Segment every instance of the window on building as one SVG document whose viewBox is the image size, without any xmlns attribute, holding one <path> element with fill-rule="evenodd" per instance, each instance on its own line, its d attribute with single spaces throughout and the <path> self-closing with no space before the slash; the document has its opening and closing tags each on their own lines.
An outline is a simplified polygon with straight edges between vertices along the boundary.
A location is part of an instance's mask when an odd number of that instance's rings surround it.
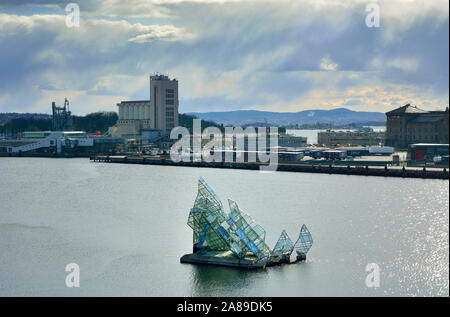
<svg viewBox="0 0 450 317">
<path fill-rule="evenodd" d="M 173 99 L 174 97 L 174 89 L 166 89 L 166 98 L 170 98 Z"/>
<path fill-rule="evenodd" d="M 166 108 L 166 116 L 171 117 L 175 116 L 174 115 L 174 108 L 170 107 Z"/>
</svg>

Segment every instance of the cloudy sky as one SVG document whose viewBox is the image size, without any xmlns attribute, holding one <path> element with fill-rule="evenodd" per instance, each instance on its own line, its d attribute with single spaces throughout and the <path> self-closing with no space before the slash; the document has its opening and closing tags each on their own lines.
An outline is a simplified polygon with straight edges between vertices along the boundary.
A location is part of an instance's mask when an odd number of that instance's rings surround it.
<svg viewBox="0 0 450 317">
<path fill-rule="evenodd" d="M 228 0 L 127 0 L 79 0 L 80 27 L 66 27 L 66 5 L 71 1 L 25 0 L 0 0 L 0 112 L 50 112 L 51 100 L 61 104 L 67 96 L 75 114 L 114 110 L 120 100 L 149 99 L 149 75 L 156 72 L 165 73 L 179 80 L 180 112 L 198 112 L 252 109 L 286 112 L 310 109 L 329 109 L 344 107 L 355 110 L 384 112 L 409 102 L 425 109 L 443 109 L 449 104 L 449 9 L 447 0 L 398 1 L 298 0 L 250 1 Z M 366 26 L 366 5 L 377 2 L 380 9 L 380 28 Z"/>
</svg>

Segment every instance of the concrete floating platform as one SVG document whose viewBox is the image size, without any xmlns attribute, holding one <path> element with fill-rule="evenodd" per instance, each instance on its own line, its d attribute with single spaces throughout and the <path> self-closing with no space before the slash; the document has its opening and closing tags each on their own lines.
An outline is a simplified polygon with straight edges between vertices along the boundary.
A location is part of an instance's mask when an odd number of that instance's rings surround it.
<svg viewBox="0 0 450 317">
<path fill-rule="evenodd" d="M 253 263 L 253 258 L 246 258 L 240 259 L 232 255 L 231 250 L 226 252 L 210 252 L 206 253 L 202 252 L 187 254 L 181 257 L 180 260 L 181 263 L 200 264 L 231 267 L 249 269 L 257 269 L 265 267 L 265 263 Z"/>
<path fill-rule="evenodd" d="M 287 259 L 283 259 L 276 262 L 260 263 L 254 263 L 255 257 L 251 257 L 251 256 L 240 259 L 233 255 L 231 251 L 219 252 L 211 251 L 206 252 L 200 252 L 183 255 L 180 259 L 181 263 L 197 264 L 210 265 L 230 267 L 246 269 L 260 269 L 271 266 L 279 265 L 285 263 L 293 263 L 305 260 L 306 256 L 302 255 L 297 257 L 297 259 L 295 262 L 291 262 Z"/>
</svg>

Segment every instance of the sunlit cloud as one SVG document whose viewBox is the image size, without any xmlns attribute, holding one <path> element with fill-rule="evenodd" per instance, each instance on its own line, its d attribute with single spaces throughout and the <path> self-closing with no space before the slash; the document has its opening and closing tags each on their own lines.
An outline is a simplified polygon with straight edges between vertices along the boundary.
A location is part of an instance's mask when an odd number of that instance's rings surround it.
<svg viewBox="0 0 450 317">
<path fill-rule="evenodd" d="M 338 66 L 338 64 L 334 63 L 330 58 L 326 57 L 325 57 L 321 59 L 320 65 L 320 69 L 329 71 L 333 71 L 337 70 Z"/>
<path fill-rule="evenodd" d="M 386 111 L 410 100 L 426 109 L 444 108 L 448 104 L 449 34 L 448 1 L 380 1 L 380 28 L 367 28 L 364 22 L 366 1 L 323 0 L 241 1 L 202 0 L 196 1 L 80 0 L 81 20 L 79 28 L 66 28 L 65 1 L 30 0 L 17 2 L 5 0 L 0 7 L 0 111 L 28 111 L 49 112 L 49 101 L 72 97 L 73 112 L 80 113 L 102 110 L 116 110 L 115 104 L 121 100 L 149 98 L 148 76 L 157 71 L 178 78 L 180 85 L 180 112 L 258 109 L 278 111 L 294 111 L 343 107 L 355 110 Z"/>
</svg>

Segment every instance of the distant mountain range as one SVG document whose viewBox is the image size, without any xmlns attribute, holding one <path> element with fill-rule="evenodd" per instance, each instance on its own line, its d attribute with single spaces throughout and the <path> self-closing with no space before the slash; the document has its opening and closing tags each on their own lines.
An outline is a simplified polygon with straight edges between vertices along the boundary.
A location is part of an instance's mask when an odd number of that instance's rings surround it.
<svg viewBox="0 0 450 317">
<path fill-rule="evenodd" d="M 308 110 L 297 112 L 273 112 L 253 110 L 244 110 L 220 112 L 207 112 L 203 113 L 197 112 L 185 113 L 188 115 L 194 116 L 205 121 L 212 121 L 220 124 L 238 126 L 248 125 L 267 124 L 278 126 L 312 125 L 317 124 L 347 125 L 351 124 L 364 125 L 384 125 L 386 121 L 386 116 L 384 113 L 376 112 L 353 111 L 345 108 L 339 108 L 331 110 Z M 18 119 L 50 120 L 52 116 L 48 114 L 36 113 L 0 113 L 0 127 L 13 119 Z"/>
<path fill-rule="evenodd" d="M 200 119 L 213 121 L 221 124 L 238 126 L 259 123 L 265 123 L 278 126 L 299 125 L 316 124 L 314 123 L 343 125 L 348 124 L 360 124 L 369 123 L 374 125 L 377 123 L 384 124 L 386 120 L 386 116 L 384 113 L 376 112 L 353 111 L 345 108 L 339 108 L 331 110 L 308 110 L 297 112 L 273 112 L 253 110 L 244 110 L 221 112 L 208 112 L 202 113 L 196 112 L 186 113 L 192 115 Z"/>
</svg>

